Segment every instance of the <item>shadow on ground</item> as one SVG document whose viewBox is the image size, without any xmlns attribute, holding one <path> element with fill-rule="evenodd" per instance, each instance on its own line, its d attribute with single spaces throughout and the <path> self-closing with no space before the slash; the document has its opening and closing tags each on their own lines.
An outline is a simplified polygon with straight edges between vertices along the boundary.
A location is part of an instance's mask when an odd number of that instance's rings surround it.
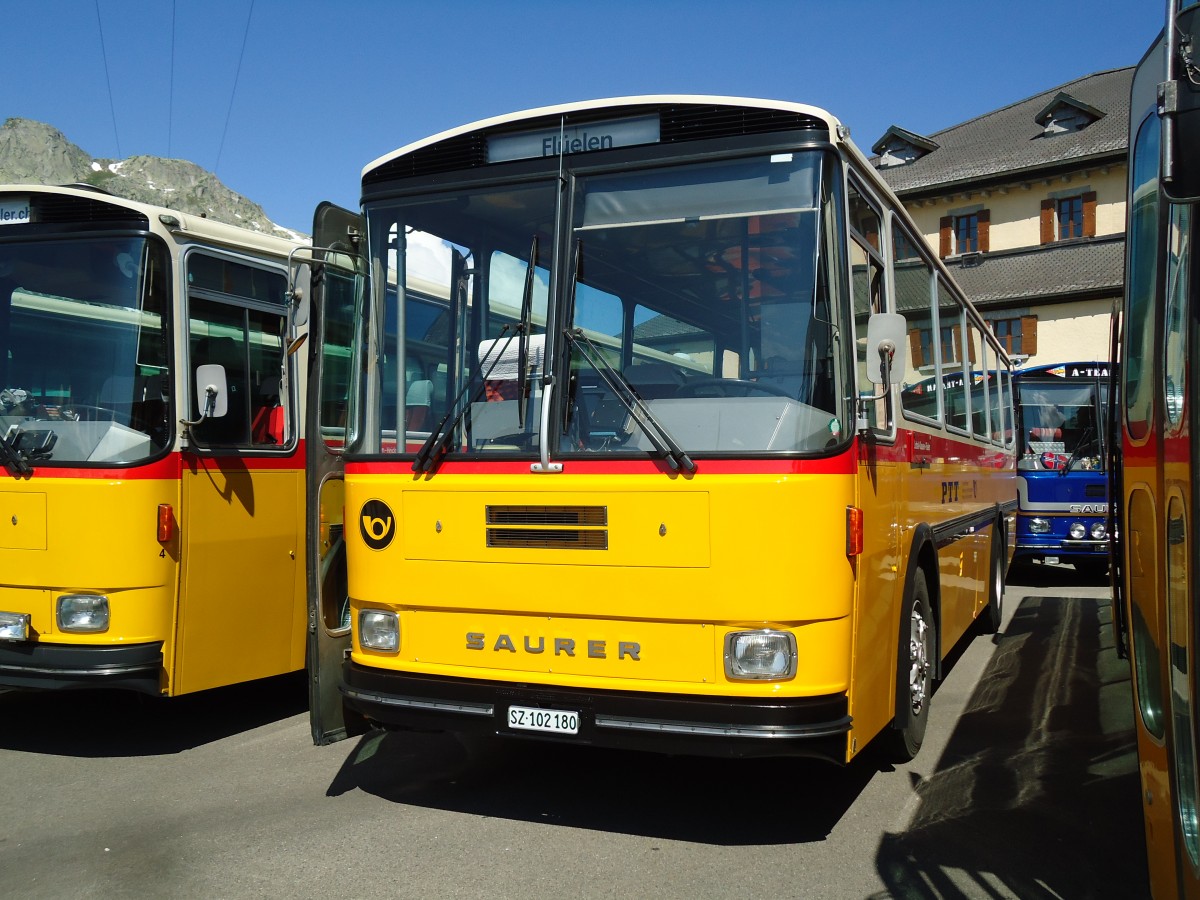
<svg viewBox="0 0 1200 900">
<path fill-rule="evenodd" d="M 906 898 L 1014 897 L 1023 898 L 1138 898 L 1148 894 L 1128 664 L 1115 656 L 1108 599 L 1027 596 L 1021 600 L 933 775 L 913 785 L 920 803 L 905 830 L 884 836 L 877 855 L 877 868 L 889 890 L 880 897 Z M 1008 594 L 1019 594 L 1020 584 L 1081 585 L 1086 580 L 1067 567 L 1013 568 Z"/>
<path fill-rule="evenodd" d="M 96 690 L 82 691 L 13 691 L 0 694 L 0 715 L 4 719 L 0 733 L 0 749 L 86 758 L 159 755 L 177 753 L 303 713 L 307 708 L 307 682 L 303 671 L 264 680 L 172 698 L 155 698 L 127 691 Z"/>
</svg>

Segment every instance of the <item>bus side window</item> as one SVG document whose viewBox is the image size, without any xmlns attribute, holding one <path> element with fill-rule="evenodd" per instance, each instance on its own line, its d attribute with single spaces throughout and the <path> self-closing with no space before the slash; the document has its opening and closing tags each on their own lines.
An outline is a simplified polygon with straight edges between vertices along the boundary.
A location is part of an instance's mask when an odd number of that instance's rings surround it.
<svg viewBox="0 0 1200 900">
<path fill-rule="evenodd" d="M 198 446 L 273 449 L 283 446 L 288 436 L 286 397 L 280 391 L 283 362 L 283 335 L 286 323 L 284 300 L 286 279 L 282 272 L 250 266 L 218 256 L 193 251 L 188 258 L 189 371 L 194 373 L 201 364 L 219 364 L 225 371 L 227 411 L 224 417 L 207 419 L 191 429 Z M 189 383 L 191 419 L 199 416 L 199 399 L 194 396 L 195 385 Z"/>
</svg>

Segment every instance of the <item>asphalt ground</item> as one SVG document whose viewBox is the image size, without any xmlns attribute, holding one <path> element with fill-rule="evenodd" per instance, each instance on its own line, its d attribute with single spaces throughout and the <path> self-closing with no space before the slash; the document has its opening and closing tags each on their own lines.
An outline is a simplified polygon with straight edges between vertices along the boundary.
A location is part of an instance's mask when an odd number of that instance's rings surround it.
<svg viewBox="0 0 1200 900">
<path fill-rule="evenodd" d="M 953 651 L 950 669 L 935 693 L 925 747 L 908 766 L 888 766 L 869 753 L 847 768 L 799 760 L 740 761 L 658 756 L 535 743 L 465 742 L 450 735 L 378 733 L 324 747 L 311 745 L 302 675 L 163 701 L 113 692 L 0 694 L 0 897 L 43 898 L 479 897 L 838 898 L 1135 898 L 1147 895 L 1128 665 L 1114 656 L 1107 584 L 1083 581 L 1070 567 L 1013 567 L 1004 599 L 1005 617 L 998 635 L 972 634 Z"/>
</svg>

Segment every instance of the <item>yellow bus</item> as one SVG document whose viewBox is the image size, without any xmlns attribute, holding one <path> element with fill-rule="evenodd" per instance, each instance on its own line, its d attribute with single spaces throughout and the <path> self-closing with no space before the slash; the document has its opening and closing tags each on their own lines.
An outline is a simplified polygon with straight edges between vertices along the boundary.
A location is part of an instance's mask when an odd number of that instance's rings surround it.
<svg viewBox="0 0 1200 900">
<path fill-rule="evenodd" d="M 0 186 L 0 462 L 5 468 L 0 508 L 0 686 L 14 688 L 122 688 L 157 696 L 172 696 L 302 669 L 305 661 L 304 456 L 300 427 L 306 372 L 287 351 L 306 333 L 304 285 L 289 285 L 289 259 L 306 245 L 80 187 Z"/>
<path fill-rule="evenodd" d="M 701 755 L 802 755 L 847 763 L 878 736 L 904 759 L 920 749 L 942 660 L 978 619 L 997 626 L 1016 498 L 1010 362 L 880 178 L 828 112 L 794 103 L 695 96 L 649 96 L 572 104 L 497 117 L 418 141 L 364 169 L 362 222 L 344 213 L 313 240 L 355 251 L 344 263 L 340 300 L 324 303 L 311 383 L 322 436 L 310 488 L 315 508 L 345 505 L 344 560 L 348 589 L 314 593 L 316 681 L 313 736 L 326 741 L 361 727 L 436 729 Z"/>
<path fill-rule="evenodd" d="M 1200 5 L 1171 3 L 1167 25 L 1137 67 L 1131 89 L 1129 186 L 1125 300 L 1116 335 L 1121 360 L 1115 374 L 1113 446 L 1120 449 L 1111 494 L 1115 500 L 1114 616 L 1119 646 L 1131 659 L 1135 724 L 1151 893 L 1155 898 L 1200 897 L 1200 772 L 1198 760 L 1200 686 L 1197 682 L 1198 617 L 1196 596 L 1197 468 L 1200 452 L 1194 355 L 1200 340 L 1196 319 L 1195 203 L 1200 199 L 1200 96 L 1194 54 L 1200 34 Z"/>
</svg>

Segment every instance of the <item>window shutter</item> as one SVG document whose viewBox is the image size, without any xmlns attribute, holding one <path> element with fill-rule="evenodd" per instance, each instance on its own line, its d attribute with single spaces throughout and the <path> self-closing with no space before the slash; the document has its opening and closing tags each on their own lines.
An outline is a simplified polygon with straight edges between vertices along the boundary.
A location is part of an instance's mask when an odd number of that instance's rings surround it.
<svg viewBox="0 0 1200 900">
<path fill-rule="evenodd" d="M 978 247 L 979 251 L 985 253 L 989 251 L 990 212 L 987 208 L 979 211 L 977 215 L 978 239 Z"/>
<path fill-rule="evenodd" d="M 939 224 L 939 254 L 940 258 L 945 258 L 951 255 L 952 250 L 951 243 L 952 227 L 953 223 L 951 217 L 947 216 L 941 218 Z"/>
<path fill-rule="evenodd" d="M 1054 242 L 1054 217 L 1055 205 L 1053 199 L 1046 199 L 1041 202 L 1040 219 L 1040 242 L 1044 244 Z"/>
<path fill-rule="evenodd" d="M 1034 357 L 1037 353 L 1037 316 L 1029 315 L 1031 316 L 1022 316 L 1020 320 L 1021 326 L 1021 330 L 1022 352 L 1028 357 Z"/>
<path fill-rule="evenodd" d="M 1083 237 L 1095 237 L 1096 233 L 1096 215 L 1097 197 L 1096 192 L 1085 192 L 1082 196 L 1083 219 L 1082 226 L 1082 233 Z"/>
<path fill-rule="evenodd" d="M 909 330 L 910 346 L 910 355 L 913 368 L 918 368 L 925 365 L 923 358 L 920 335 L 920 328 L 914 328 Z"/>
</svg>

